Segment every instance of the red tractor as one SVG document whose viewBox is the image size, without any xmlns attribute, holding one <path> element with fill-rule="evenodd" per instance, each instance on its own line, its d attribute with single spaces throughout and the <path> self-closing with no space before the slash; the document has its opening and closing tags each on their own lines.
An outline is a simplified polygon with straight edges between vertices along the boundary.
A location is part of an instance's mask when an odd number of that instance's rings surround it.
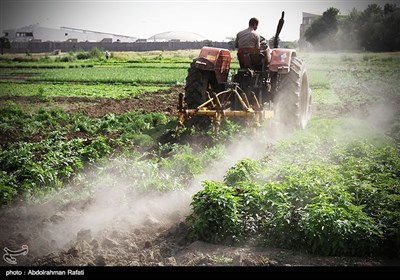
<svg viewBox="0 0 400 280">
<path fill-rule="evenodd" d="M 202 48 L 199 56 L 191 63 L 186 79 L 185 94 L 181 93 L 179 97 L 179 106 L 178 127 L 182 126 L 187 119 L 193 119 L 199 122 L 210 119 L 217 132 L 225 117 L 245 117 L 246 123 L 258 126 L 266 119 L 277 117 L 280 122 L 295 129 L 300 128 L 304 130 L 311 116 L 311 91 L 309 87 L 305 64 L 296 54 L 296 50 L 290 49 L 278 48 L 278 38 L 284 22 L 284 11 L 279 21 L 274 41 L 273 48 L 269 50 L 271 58 L 268 64 L 266 49 L 239 49 L 237 55 L 240 67 L 236 73 L 232 75 L 231 81 L 228 80 L 231 60 L 230 51 L 226 49 L 207 47 Z M 261 42 L 262 46 L 267 46 Z"/>
</svg>

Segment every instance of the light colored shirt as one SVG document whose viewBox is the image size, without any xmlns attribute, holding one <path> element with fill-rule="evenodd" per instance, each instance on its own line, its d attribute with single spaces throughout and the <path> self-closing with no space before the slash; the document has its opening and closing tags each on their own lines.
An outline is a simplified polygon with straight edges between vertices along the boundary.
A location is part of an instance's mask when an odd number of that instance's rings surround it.
<svg viewBox="0 0 400 280">
<path fill-rule="evenodd" d="M 235 44 L 236 48 L 260 48 L 260 36 L 252 27 L 248 27 L 248 28 L 237 33 L 236 38 Z"/>
</svg>

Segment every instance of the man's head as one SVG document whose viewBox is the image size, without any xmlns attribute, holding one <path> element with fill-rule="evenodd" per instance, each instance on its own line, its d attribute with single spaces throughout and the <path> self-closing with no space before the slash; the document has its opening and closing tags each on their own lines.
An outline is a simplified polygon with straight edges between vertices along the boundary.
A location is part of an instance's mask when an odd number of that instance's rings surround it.
<svg viewBox="0 0 400 280">
<path fill-rule="evenodd" d="M 254 17 L 250 19 L 249 22 L 249 27 L 251 27 L 255 30 L 257 29 L 258 25 L 259 22 L 257 18 Z"/>
</svg>

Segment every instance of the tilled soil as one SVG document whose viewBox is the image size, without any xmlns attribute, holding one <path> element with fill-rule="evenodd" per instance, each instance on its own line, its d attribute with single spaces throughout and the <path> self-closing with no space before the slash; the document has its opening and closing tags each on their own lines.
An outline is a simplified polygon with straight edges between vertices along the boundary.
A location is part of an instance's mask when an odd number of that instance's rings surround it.
<svg viewBox="0 0 400 280">
<path fill-rule="evenodd" d="M 111 219 L 105 219 L 104 223 L 97 224 L 90 221 L 83 223 L 82 217 L 90 217 L 85 213 L 93 211 L 90 202 L 86 201 L 77 204 L 65 206 L 46 205 L 20 206 L 1 213 L 0 221 L 3 227 L 0 239 L 2 246 L 12 250 L 18 250 L 23 245 L 28 245 L 29 251 L 26 256 L 16 256 L 17 264 L 21 266 L 286 266 L 400 266 L 399 260 L 392 260 L 376 258 L 338 257 L 329 257 L 313 255 L 278 248 L 245 246 L 237 247 L 206 243 L 198 240 L 194 241 L 188 238 L 188 224 L 184 221 L 188 210 L 168 212 L 167 208 L 162 216 L 158 214 L 150 215 L 140 212 L 140 218 L 129 212 L 129 207 L 118 217 Z M 102 210 L 98 215 L 91 216 L 91 219 L 103 219 Z M 0 266 L 6 266 L 10 265 L 3 260 Z M 136 206 L 132 205 L 133 213 Z M 149 211 L 153 212 L 151 206 Z"/>
</svg>

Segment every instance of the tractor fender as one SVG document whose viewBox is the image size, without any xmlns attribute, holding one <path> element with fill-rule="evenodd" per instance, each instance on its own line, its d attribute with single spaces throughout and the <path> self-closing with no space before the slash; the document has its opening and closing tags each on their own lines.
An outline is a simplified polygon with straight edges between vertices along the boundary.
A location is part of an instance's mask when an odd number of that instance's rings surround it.
<svg viewBox="0 0 400 280">
<path fill-rule="evenodd" d="M 226 49 L 209 47 L 203 47 L 199 55 L 195 60 L 195 67 L 201 70 L 210 71 L 214 71 L 218 83 L 222 83 L 227 82 L 230 66 L 231 58 L 230 51 Z"/>
<path fill-rule="evenodd" d="M 292 49 L 275 48 L 277 49 L 271 49 L 271 60 L 269 66 L 270 71 L 274 72 L 278 72 L 280 74 L 285 74 L 289 73 L 290 69 L 290 65 L 292 58 L 292 57 L 296 56 L 296 50 Z"/>
</svg>

